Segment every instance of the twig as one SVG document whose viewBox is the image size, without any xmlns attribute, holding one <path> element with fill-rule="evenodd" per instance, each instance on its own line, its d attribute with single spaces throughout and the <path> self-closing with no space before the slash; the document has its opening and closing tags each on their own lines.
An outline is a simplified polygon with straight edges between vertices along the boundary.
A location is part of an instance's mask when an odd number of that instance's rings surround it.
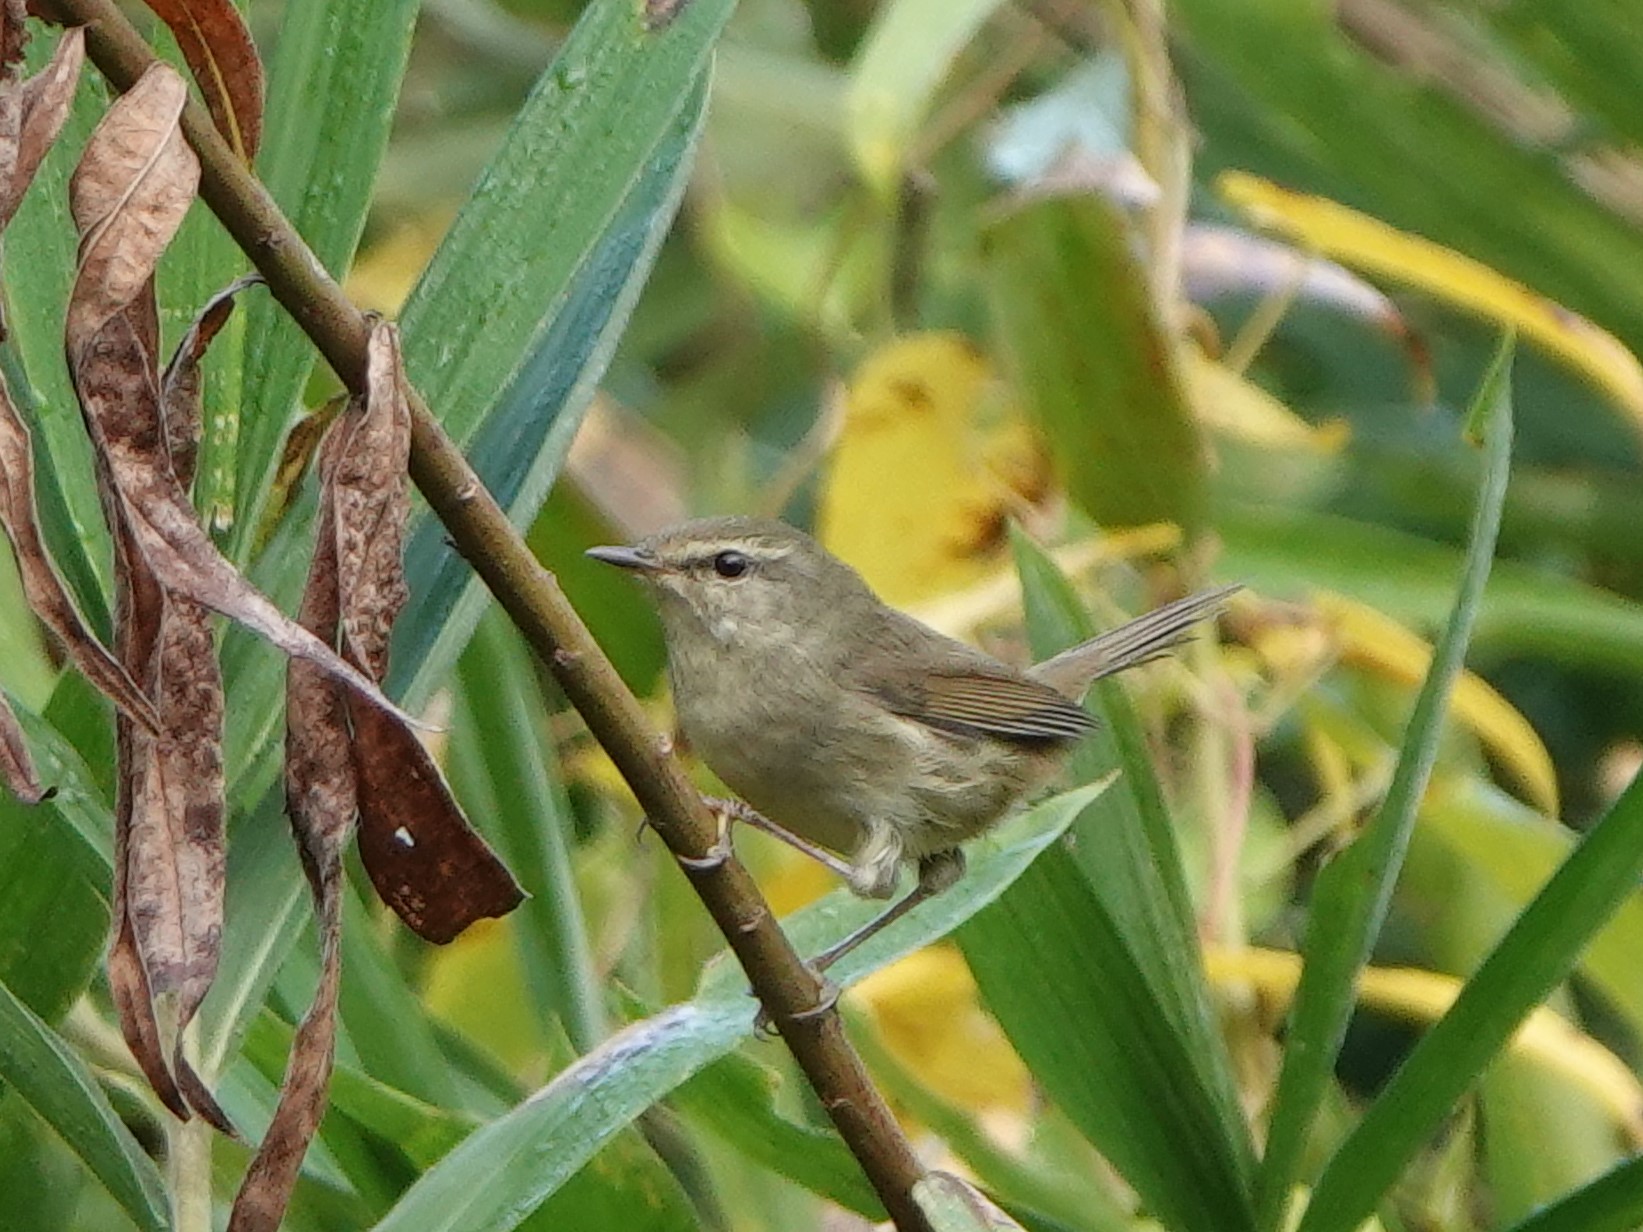
<svg viewBox="0 0 1643 1232">
<path fill-rule="evenodd" d="M 846 1038 L 836 1011 L 818 1012 L 819 984 L 789 943 L 750 876 L 734 856 L 715 862 L 716 823 L 634 698 L 563 595 L 554 577 L 543 568 L 414 390 L 411 477 L 464 555 L 554 675 L 624 777 L 660 838 L 680 861 L 693 861 L 686 874 L 749 976 L 752 987 L 895 1223 L 904 1232 L 928 1232 L 928 1224 L 911 1195 L 924 1171 Z M 203 108 L 191 100 L 182 116 L 183 133 L 201 160 L 200 195 L 267 281 L 271 290 L 350 389 L 362 387 L 368 324 L 285 218 L 265 188 L 220 138 Z M 87 54 L 117 89 L 127 90 L 157 58 L 111 0 L 50 0 L 58 18 L 87 27 Z"/>
</svg>

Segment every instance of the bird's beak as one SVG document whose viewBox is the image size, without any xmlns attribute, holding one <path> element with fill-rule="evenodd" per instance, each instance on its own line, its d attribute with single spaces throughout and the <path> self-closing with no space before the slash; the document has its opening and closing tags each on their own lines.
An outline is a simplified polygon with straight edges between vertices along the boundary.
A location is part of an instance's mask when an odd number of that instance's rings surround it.
<svg viewBox="0 0 1643 1232">
<path fill-rule="evenodd" d="M 646 572 L 660 570 L 661 564 L 652 555 L 639 549 L 625 546 L 601 546 L 588 549 L 586 555 L 596 560 L 626 569 Z"/>
</svg>

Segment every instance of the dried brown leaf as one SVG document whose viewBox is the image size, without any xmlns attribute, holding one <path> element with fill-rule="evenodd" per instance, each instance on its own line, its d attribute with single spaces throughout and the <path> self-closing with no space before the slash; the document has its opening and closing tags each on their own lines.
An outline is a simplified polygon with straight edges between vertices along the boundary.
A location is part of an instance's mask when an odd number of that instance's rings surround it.
<svg viewBox="0 0 1643 1232">
<path fill-rule="evenodd" d="M 0 0 L 0 88 L 10 84 L 16 77 L 15 67 L 21 63 L 28 36 L 25 20 L 26 12 L 22 0 Z"/>
<path fill-rule="evenodd" d="M 217 129 L 241 158 L 250 164 L 260 144 L 263 110 L 264 77 L 262 64 L 244 19 L 231 0 L 148 0 L 148 5 L 171 30 L 198 85 Z"/>
<path fill-rule="evenodd" d="M 505 916 L 523 901 L 523 893 L 505 866 L 462 816 L 430 755 L 412 733 L 381 713 L 349 700 L 354 727 L 360 813 L 359 846 L 363 862 L 377 892 L 419 937 L 438 944 L 448 943 L 478 919 Z"/>
<path fill-rule="evenodd" d="M 113 910 L 115 933 L 106 965 L 110 988 L 121 1030 L 133 1057 L 163 1104 L 175 1115 L 185 1120 L 191 1114 L 167 1059 L 133 908 L 133 871 L 152 859 L 139 840 L 134 851 L 135 817 L 148 806 L 144 798 L 152 794 L 149 736 L 121 715 L 116 719 L 117 767 L 115 820 Z M 116 594 L 115 643 L 122 662 L 133 667 L 135 677 L 144 677 L 158 644 L 164 599 L 150 572 L 142 564 L 123 526 L 114 525 Z"/>
<path fill-rule="evenodd" d="M 402 566 L 404 533 L 410 506 L 406 483 L 410 446 L 411 423 L 396 327 L 386 323 L 375 324 L 367 348 L 367 394 L 362 411 L 347 415 L 336 431 L 341 440 L 326 486 L 332 508 L 342 628 L 342 647 L 348 658 L 378 681 L 385 677 L 392 626 L 408 596 Z"/>
<path fill-rule="evenodd" d="M 477 919 L 505 915 L 524 897 L 508 870 L 467 822 L 427 750 L 409 729 L 348 699 L 353 730 L 362 859 L 378 893 L 420 937 L 445 944 Z M 367 399 L 332 430 L 342 438 L 326 486 L 332 511 L 344 655 L 379 678 L 386 673 L 390 628 L 406 596 L 401 564 L 404 524 L 409 510 L 405 477 L 409 448 L 410 419 L 396 330 L 385 322 L 374 327 L 368 348 Z"/>
<path fill-rule="evenodd" d="M 195 194 L 199 176 L 198 160 L 181 134 L 180 117 L 188 87 L 170 67 L 158 63 L 147 70 L 129 92 L 119 97 L 92 133 L 70 182 L 70 209 L 81 237 L 79 267 L 67 310 L 66 339 L 71 369 L 81 365 L 81 353 L 108 319 L 125 309 L 143 292 L 164 249 L 179 226 Z"/>
<path fill-rule="evenodd" d="M 40 163 L 56 138 L 70 110 L 84 58 L 83 30 L 77 28 L 65 31 L 46 67 L 21 85 L 0 78 L 0 230 L 10 221 Z"/>
<path fill-rule="evenodd" d="M 127 671 L 88 630 L 53 567 L 40 535 L 34 495 L 32 455 L 29 432 L 14 407 L 4 381 L 0 378 L 0 525 L 10 540 L 25 595 L 37 618 L 59 638 L 74 665 L 122 711 L 150 730 L 158 730 L 157 711 Z"/>
<path fill-rule="evenodd" d="M 30 752 L 20 725 L 5 695 L 0 693 L 0 782 L 21 802 L 32 805 L 40 802 L 46 794 L 36 772 Z"/>
<path fill-rule="evenodd" d="M 224 1133 L 235 1133 L 224 1111 L 182 1055 L 181 1039 L 216 974 L 223 919 L 223 777 L 221 751 L 223 692 L 207 611 L 195 603 L 164 592 L 119 501 L 106 457 L 99 474 L 116 541 L 116 645 L 122 661 L 154 703 L 159 717 L 158 733 L 147 733 L 122 720 L 117 726 L 119 761 L 117 809 L 117 931 L 109 978 L 120 981 L 116 1004 L 127 1043 L 169 1108 L 194 1109 Z M 133 302 L 102 326 L 111 351 L 124 357 L 123 367 L 104 374 L 111 387 L 121 377 L 135 417 L 158 421 L 155 361 L 159 330 L 151 279 Z M 169 1064 L 154 1002 L 161 996 L 172 1002 L 173 1051 Z M 164 433 L 156 429 L 147 438 L 155 467 L 169 468 Z"/>
<path fill-rule="evenodd" d="M 238 279 L 212 297 L 200 311 L 180 342 L 161 380 L 161 397 L 166 436 L 173 469 L 181 486 L 186 490 L 193 482 L 202 422 L 200 363 L 206 351 L 231 314 L 237 294 L 248 287 L 265 282 L 259 274 L 253 274 Z"/>
<path fill-rule="evenodd" d="M 335 1021 L 340 975 L 340 864 L 324 891 L 316 890 L 321 902 L 319 928 L 323 943 L 321 973 L 313 1001 L 295 1035 L 279 1102 L 267 1131 L 237 1194 L 228 1223 L 228 1232 L 275 1232 L 280 1226 L 307 1149 L 323 1116 L 334 1057 Z"/>
</svg>

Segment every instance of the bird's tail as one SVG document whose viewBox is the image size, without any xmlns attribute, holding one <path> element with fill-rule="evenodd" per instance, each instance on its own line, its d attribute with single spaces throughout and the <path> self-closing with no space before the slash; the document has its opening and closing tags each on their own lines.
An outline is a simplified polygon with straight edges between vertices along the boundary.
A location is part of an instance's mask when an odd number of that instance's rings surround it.
<svg viewBox="0 0 1643 1232">
<path fill-rule="evenodd" d="M 1235 584 L 1188 595 L 1136 618 L 1034 666 L 1029 674 L 1068 697 L 1079 700 L 1095 681 L 1159 657 L 1181 643 L 1198 623 L 1216 615 L 1242 586 Z"/>
</svg>

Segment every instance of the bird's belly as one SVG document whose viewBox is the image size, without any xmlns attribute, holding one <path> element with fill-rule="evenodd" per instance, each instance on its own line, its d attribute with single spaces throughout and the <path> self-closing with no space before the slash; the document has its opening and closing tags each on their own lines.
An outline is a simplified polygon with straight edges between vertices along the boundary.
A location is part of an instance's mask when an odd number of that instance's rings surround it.
<svg viewBox="0 0 1643 1232">
<path fill-rule="evenodd" d="M 804 723 L 777 723 L 754 702 L 731 718 L 718 714 L 710 725 L 682 710 L 680 718 L 692 746 L 721 779 L 747 803 L 788 830 L 846 855 L 857 852 L 869 827 L 888 824 L 899 836 L 905 855 L 914 858 L 954 848 L 992 826 L 1042 779 L 1035 763 L 998 742 L 952 735 L 876 710 L 825 716 L 811 714 Z"/>
</svg>

